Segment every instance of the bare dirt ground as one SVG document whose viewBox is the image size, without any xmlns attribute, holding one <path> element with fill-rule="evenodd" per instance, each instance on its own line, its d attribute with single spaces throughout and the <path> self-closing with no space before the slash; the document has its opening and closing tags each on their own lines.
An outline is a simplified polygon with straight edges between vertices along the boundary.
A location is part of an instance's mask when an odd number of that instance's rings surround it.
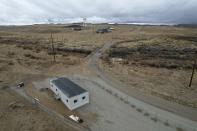
<svg viewBox="0 0 197 131">
<path fill-rule="evenodd" d="M 61 124 L 58 119 L 56 119 L 52 116 L 49 115 L 31 104 L 22 97 L 15 93 L 15 92 L 8 88 L 0 88 L 0 131 L 11 131 L 15 130 L 20 131 L 34 131 L 32 130 L 41 131 L 52 131 L 56 130 L 59 131 L 63 131 L 68 130 L 66 131 L 71 131 L 76 130 L 71 127 L 67 125 Z"/>
<path fill-rule="evenodd" d="M 40 99 L 45 98 L 46 94 L 45 95 L 41 94 L 40 97 L 36 95 L 36 91 L 32 88 L 31 82 L 54 76 L 61 75 L 71 72 L 76 72 L 74 67 L 78 68 L 79 73 L 82 69 L 79 65 L 84 61 L 86 56 L 88 55 L 94 50 L 99 47 L 103 44 L 106 39 L 110 41 L 111 35 L 109 34 L 104 36 L 104 37 L 99 34 L 93 33 L 94 28 L 87 29 L 79 32 L 74 31 L 71 29 L 65 27 L 66 25 L 37 25 L 33 26 L 25 26 L 17 27 L 13 26 L 5 27 L 1 27 L 0 34 L 0 87 L 14 86 L 21 81 L 25 82 L 25 84 L 32 93 Z M 64 109 L 66 109 L 64 105 L 60 101 L 59 104 L 64 108 L 52 108 L 57 101 L 54 101 L 53 97 L 51 92 L 50 99 L 46 99 L 44 102 L 50 104 L 46 106 L 48 106 L 55 110 L 56 109 L 65 116 L 69 115 L 70 111 Z M 53 61 L 53 58 L 51 44 L 51 32 L 53 32 L 53 38 L 56 55 L 56 62 Z M 3 129 L 10 130 L 16 129 L 15 128 L 6 124 L 9 121 L 10 117 L 6 119 L 1 119 L 2 123 L 4 124 Z M 8 110 L 9 116 L 15 115 L 15 113 Z M 32 119 L 40 119 L 35 116 L 37 115 L 32 115 Z M 17 99 L 18 95 L 13 95 L 13 99 Z M 49 127 L 50 126 L 46 129 L 51 130 L 57 130 Z M 21 117 L 21 122 L 27 119 Z M 4 106 L 0 105 L 1 109 L 3 110 Z M 52 124 L 50 122 L 46 121 L 46 124 Z M 1 101 L 2 104 L 6 103 L 6 101 Z M 13 122 L 13 126 L 17 126 L 17 122 L 15 125 Z M 25 112 L 23 109 L 20 113 Z M 46 130 L 44 128 L 39 130 Z M 5 97 L 3 94 L 1 97 Z M 9 94 L 10 90 L 7 91 Z"/>
<path fill-rule="evenodd" d="M 32 26 L 16 26 L 0 27 L 0 70 L 1 72 L 0 79 L 2 82 L 10 84 L 10 83 L 14 84 L 18 80 L 22 81 L 25 77 L 28 81 L 28 75 L 47 76 L 51 76 L 59 74 L 65 74 L 65 72 L 70 71 L 68 68 L 79 64 L 84 61 L 84 58 L 97 48 L 103 45 L 107 41 L 112 41 L 112 34 L 101 35 L 95 33 L 96 29 L 100 26 L 89 26 L 86 30 L 78 31 L 74 31 L 70 28 L 67 28 L 66 25 L 34 25 Z M 51 31 L 53 34 L 53 38 L 56 56 L 56 63 L 53 62 L 53 57 L 51 41 Z"/>
<path fill-rule="evenodd" d="M 111 77 L 115 78 L 116 80 L 128 85 L 129 88 L 121 88 L 126 92 L 130 92 L 136 90 L 148 95 L 152 95 L 169 101 L 178 103 L 196 109 L 196 78 L 195 75 L 192 88 L 187 88 L 188 79 L 191 73 L 191 65 L 193 61 L 193 57 L 196 52 L 196 39 L 197 29 L 180 27 L 158 26 L 140 26 L 118 25 L 112 25 L 115 29 L 112 33 L 102 34 L 96 34 L 95 30 L 101 27 L 106 27 L 109 25 L 89 25 L 87 29 L 80 31 L 73 31 L 72 29 L 64 27 L 67 25 L 32 25 L 34 26 L 4 27 L 0 27 L 0 86 L 5 87 L 14 85 L 23 80 L 27 86 L 26 90 L 30 95 L 38 97 L 47 106 L 63 115 L 69 115 L 70 113 L 61 102 L 56 102 L 52 97 L 51 92 L 44 92 L 36 90 L 31 82 L 36 81 L 40 81 L 50 77 L 59 76 L 66 74 L 90 74 L 91 71 L 84 62 L 87 61 L 89 55 L 107 43 L 112 43 L 115 45 L 107 51 L 101 58 L 99 62 L 101 69 L 107 73 Z M 51 32 L 53 32 L 53 37 L 56 56 L 56 62 L 53 62 L 53 57 L 50 39 Z M 122 58 L 124 63 L 111 62 L 111 58 Z M 93 112 L 86 120 L 92 120 L 97 118 L 97 114 Z M 110 120 L 106 119 L 106 123 L 100 122 L 110 129 Z M 7 130 L 13 130 L 13 127 L 6 127 Z M 93 110 L 98 107 L 100 103 L 91 109 Z M 154 129 L 149 126 L 149 130 Z M 93 128 L 99 130 L 99 127 Z M 8 121 L 1 120 L 5 123 Z M 105 99 L 113 99 L 108 97 Z M 109 110 L 107 106 L 105 110 Z M 114 113 L 118 110 L 114 109 Z M 80 112 L 71 112 L 74 113 L 81 113 Z M 127 108 L 122 109 L 127 111 Z M 14 114 L 12 111 L 10 115 Z M 126 130 L 130 128 L 125 127 Z M 121 124 L 117 127 L 120 128 Z"/>
<path fill-rule="evenodd" d="M 27 95 L 32 98 L 36 98 L 38 99 L 40 104 L 44 106 L 48 109 L 49 109 L 70 120 L 71 121 L 69 118 L 69 116 L 74 114 L 75 115 L 79 116 L 79 114 L 75 111 L 70 111 L 60 100 L 56 100 L 54 96 L 54 94 L 51 90 L 47 89 L 50 85 L 49 84 L 50 78 L 46 78 L 48 79 L 43 79 L 38 81 L 34 81 L 34 82 L 27 85 L 26 86 L 25 90 Z M 83 130 L 83 128 L 87 129 L 88 127 L 86 122 L 82 122 L 84 123 L 79 124 L 82 128 L 81 130 Z M 72 121 L 72 124 L 76 123 Z M 73 126 L 75 126 L 74 124 Z"/>
</svg>

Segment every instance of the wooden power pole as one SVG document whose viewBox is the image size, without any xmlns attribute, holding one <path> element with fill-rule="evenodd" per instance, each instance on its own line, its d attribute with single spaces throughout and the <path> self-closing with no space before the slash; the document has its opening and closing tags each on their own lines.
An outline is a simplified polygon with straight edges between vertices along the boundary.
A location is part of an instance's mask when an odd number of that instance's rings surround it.
<svg viewBox="0 0 197 131">
<path fill-rule="evenodd" d="M 52 50 L 54 58 L 54 62 L 56 62 L 56 55 L 55 51 L 54 46 L 53 34 L 51 32 L 51 42 Z"/>
<path fill-rule="evenodd" d="M 196 66 L 196 58 L 194 61 L 192 72 L 190 80 L 189 87 L 191 87 L 192 83 L 195 70 Z"/>
</svg>

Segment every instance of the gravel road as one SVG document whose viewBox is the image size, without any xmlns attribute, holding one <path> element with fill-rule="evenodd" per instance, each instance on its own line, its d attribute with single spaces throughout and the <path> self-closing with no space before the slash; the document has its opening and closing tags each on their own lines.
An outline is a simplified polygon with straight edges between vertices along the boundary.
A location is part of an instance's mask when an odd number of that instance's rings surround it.
<svg viewBox="0 0 197 131">
<path fill-rule="evenodd" d="M 76 110 L 80 115 L 87 123 L 91 130 L 96 131 L 174 131 L 178 130 L 183 131 L 197 131 L 197 123 L 188 119 L 167 111 L 161 109 L 139 100 L 116 88 L 116 85 L 110 83 L 114 83 L 108 79 L 97 66 L 97 62 L 102 53 L 112 46 L 114 44 L 106 44 L 99 50 L 97 50 L 88 57 L 86 68 L 90 70 L 95 73 L 88 75 L 68 75 L 64 75 L 70 79 L 89 91 L 90 95 L 90 104 L 84 106 Z M 36 85 L 38 89 L 48 87 L 49 79 L 48 79 Z"/>
<path fill-rule="evenodd" d="M 96 131 L 159 131 L 172 131 L 176 129 L 169 126 L 165 126 L 165 124 L 152 120 L 147 116 L 144 116 L 143 112 L 140 112 L 140 110 L 137 110 L 124 102 L 115 96 L 114 95 L 110 95 L 110 93 L 103 89 L 107 86 L 106 83 L 100 80 L 99 83 L 96 83 L 97 79 L 93 78 L 94 80 L 80 76 L 72 76 L 74 77 L 70 77 L 72 81 L 76 82 L 78 84 L 89 91 L 90 93 L 90 104 L 84 106 L 78 109 L 77 110 L 85 121 L 88 122 L 89 126 L 90 126 L 91 130 Z M 95 114 L 95 120 L 89 115 L 91 114 Z"/>
<path fill-rule="evenodd" d="M 172 104 L 168 102 L 171 105 L 169 106 L 164 102 L 166 104 L 162 105 L 162 103 L 157 101 L 156 106 L 153 105 L 155 105 L 151 99 L 143 100 L 142 99 L 147 97 L 139 96 L 138 94 L 137 98 L 141 98 L 140 99 L 136 99 L 136 96 L 134 93 L 135 98 L 131 95 L 127 95 L 126 91 L 122 92 L 124 91 L 119 90 L 121 86 L 125 86 L 124 85 L 117 83 L 119 82 L 113 81 L 98 67 L 98 63 L 99 59 L 103 53 L 113 45 L 115 44 L 111 43 L 108 43 L 110 44 L 106 44 L 99 50 L 95 51 L 89 59 L 87 63 L 87 65 L 92 72 L 96 74 L 94 75 L 97 76 L 107 85 L 105 86 L 111 89 L 107 89 L 108 93 L 110 90 L 110 92 L 118 94 L 121 96 L 121 99 L 126 99 L 126 102 L 130 102 L 129 103 L 139 107 L 141 109 L 139 110 L 144 110 L 152 115 L 161 121 L 166 125 L 169 125 L 170 122 L 172 126 L 178 130 L 187 130 L 196 131 L 197 129 L 197 124 L 196 122 L 189 119 L 188 118 L 194 119 L 197 118 L 196 115 L 196 111 L 195 111 L 191 109 L 181 108 L 181 106 L 177 105 L 172 106 Z M 101 81 L 97 80 L 98 83 L 102 83 Z M 164 107 L 165 110 L 163 110 L 163 106 Z M 182 109 L 177 109 L 179 107 Z M 186 112 L 189 111 L 188 113 Z M 159 109 L 158 107 L 159 105 Z"/>
</svg>

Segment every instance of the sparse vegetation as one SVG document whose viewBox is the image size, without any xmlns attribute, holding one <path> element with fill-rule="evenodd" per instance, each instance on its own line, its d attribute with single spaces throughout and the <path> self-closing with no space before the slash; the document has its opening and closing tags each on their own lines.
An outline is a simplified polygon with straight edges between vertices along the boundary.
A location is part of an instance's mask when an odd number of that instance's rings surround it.
<svg viewBox="0 0 197 131">
<path fill-rule="evenodd" d="M 132 108 L 136 108 L 136 106 L 132 104 L 131 106 Z"/>
<path fill-rule="evenodd" d="M 167 121 L 165 122 L 164 123 L 165 126 L 170 126 L 169 122 Z"/>
<path fill-rule="evenodd" d="M 189 44 L 183 43 L 183 45 L 177 45 L 175 41 L 172 39 L 163 40 L 163 38 L 160 39 L 162 40 L 158 39 L 138 41 L 134 43 L 139 43 L 135 45 L 137 46 L 130 47 L 130 48 L 122 46 L 119 44 L 111 49 L 109 53 L 109 57 L 113 58 L 114 57 L 126 59 L 127 63 L 131 65 L 133 64 L 136 65 L 140 65 L 153 67 L 162 68 L 174 69 L 179 68 L 191 69 L 192 67 L 192 63 L 197 56 L 197 46 L 194 42 Z M 190 48 L 191 45 L 195 47 Z"/>
<path fill-rule="evenodd" d="M 7 85 L 3 85 L 5 86 L 1 86 L 0 89 L 4 90 L 5 89 L 9 88 L 9 86 Z"/>
<path fill-rule="evenodd" d="M 182 128 L 178 127 L 177 126 L 176 131 L 184 131 Z"/>
<path fill-rule="evenodd" d="M 112 94 L 112 91 L 108 89 L 106 89 L 106 93 L 107 92 L 110 94 Z"/>
<path fill-rule="evenodd" d="M 143 110 L 141 108 L 137 108 L 136 110 L 141 113 Z"/>
<path fill-rule="evenodd" d="M 34 56 L 31 54 L 24 54 L 25 57 L 32 59 L 37 59 L 37 60 L 41 58 Z"/>
<path fill-rule="evenodd" d="M 195 59 L 197 59 L 197 53 L 196 34 L 197 30 L 196 28 L 168 27 L 155 27 L 149 26 L 140 28 L 140 32 L 143 32 L 143 36 L 138 34 L 139 32 L 135 30 L 131 30 L 133 34 L 129 36 L 125 33 L 122 39 L 119 34 L 115 39 L 118 40 L 101 58 L 101 62 L 100 67 L 106 72 L 121 82 L 127 84 L 130 88 L 124 89 L 128 92 L 132 92 L 132 90 L 137 90 L 141 92 L 159 97 L 166 100 L 171 101 L 187 106 L 194 108 L 197 108 L 195 91 L 197 84 L 197 77 L 194 76 L 192 87 L 188 88 L 189 80 L 190 79 L 193 65 Z"/>
<path fill-rule="evenodd" d="M 155 122 L 159 121 L 158 120 L 157 117 L 151 117 L 151 120 Z"/>
<path fill-rule="evenodd" d="M 8 89 L 9 90 L 0 90 L 0 116 L 1 126 L 0 130 L 2 131 L 17 130 L 38 130 L 40 131 L 47 130 L 66 131 L 64 130 L 71 131 L 75 131 L 75 129 L 69 126 L 70 125 L 60 124 L 59 119 L 58 119 L 55 117 L 53 117 L 45 112 L 37 108 L 31 104 L 23 98 L 17 94 L 12 90 Z"/>
<path fill-rule="evenodd" d="M 43 79 L 43 77 L 53 77 L 69 73 L 73 74 L 78 73 L 82 73 L 92 75 L 90 71 L 84 66 L 87 62 L 85 58 L 97 49 L 101 47 L 106 43 L 115 43 L 101 58 L 100 64 L 101 69 L 113 77 L 128 85 L 129 86 L 120 86 L 121 91 L 128 93 L 128 96 L 134 89 L 148 95 L 153 95 L 157 97 L 191 107 L 196 108 L 196 91 L 197 80 L 195 76 L 194 77 L 192 89 L 187 87 L 189 76 L 190 78 L 193 60 L 196 58 L 197 50 L 196 41 L 197 43 L 196 33 L 197 29 L 176 27 L 144 26 L 122 25 L 114 25 L 116 29 L 108 34 L 99 35 L 95 33 L 95 30 L 103 25 L 98 25 L 94 30 L 90 27 L 85 30 L 78 32 L 73 31 L 63 25 L 31 25 L 33 26 L 5 27 L 0 27 L 0 41 L 1 45 L 0 58 L 0 79 L 4 82 L 10 85 L 20 80 L 28 81 L 36 79 Z M 108 95 L 112 94 L 119 99 L 123 102 L 130 106 L 133 111 L 140 113 L 155 122 L 161 121 L 156 117 L 155 117 L 136 105 L 136 103 L 128 103 L 127 98 L 113 92 L 105 87 L 100 87 L 106 91 Z M 51 48 L 50 35 L 53 32 L 56 57 L 56 62 L 53 62 L 53 58 Z M 0 89 L 7 89 L 9 86 L 1 86 Z M 164 125 L 169 126 L 169 122 L 163 122 Z M 117 60 L 112 61 L 113 57 Z M 46 93 L 42 91 L 41 93 Z"/>
<path fill-rule="evenodd" d="M 144 116 L 148 116 L 147 117 L 151 115 L 147 112 L 146 113 L 145 111 Z"/>
</svg>

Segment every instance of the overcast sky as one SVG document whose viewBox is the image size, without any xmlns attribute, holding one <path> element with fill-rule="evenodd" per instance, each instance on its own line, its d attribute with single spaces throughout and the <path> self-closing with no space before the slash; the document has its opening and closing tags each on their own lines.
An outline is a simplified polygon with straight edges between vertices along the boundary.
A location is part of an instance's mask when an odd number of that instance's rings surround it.
<svg viewBox="0 0 197 131">
<path fill-rule="evenodd" d="M 71 22 L 80 21 L 82 17 L 86 17 L 91 22 L 136 22 L 171 23 L 197 23 L 197 0 L 0 0 L 0 24 L 27 24 L 49 22 L 57 21 L 64 22 Z"/>
</svg>

